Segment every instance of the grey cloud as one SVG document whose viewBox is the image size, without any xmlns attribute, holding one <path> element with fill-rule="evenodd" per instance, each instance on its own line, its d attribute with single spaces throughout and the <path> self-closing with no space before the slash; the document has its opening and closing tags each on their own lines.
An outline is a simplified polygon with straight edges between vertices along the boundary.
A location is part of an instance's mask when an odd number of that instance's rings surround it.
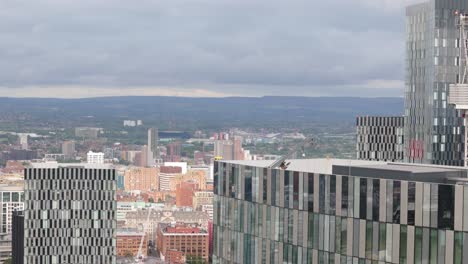
<svg viewBox="0 0 468 264">
<path fill-rule="evenodd" d="M 288 1 L 270 0 L 176 0 L 108 1 L 0 0 L 0 87 L 21 87 L 39 86 L 92 87 L 131 89 L 135 87 L 164 87 L 178 89 L 204 89 L 231 94 L 259 96 L 264 95 L 322 95 L 326 89 L 326 95 L 360 95 L 381 96 L 383 91 L 365 86 L 373 80 L 402 81 L 404 62 L 404 6 L 411 1 L 394 0 L 391 4 L 388 0 L 292 0 Z M 385 89 L 386 96 L 401 96 L 402 86 Z"/>
</svg>

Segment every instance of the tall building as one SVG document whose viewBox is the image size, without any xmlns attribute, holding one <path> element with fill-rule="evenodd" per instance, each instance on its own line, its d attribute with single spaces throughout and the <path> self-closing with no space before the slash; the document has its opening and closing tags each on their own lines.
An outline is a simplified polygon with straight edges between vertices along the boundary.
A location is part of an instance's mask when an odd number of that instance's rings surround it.
<svg viewBox="0 0 468 264">
<path fill-rule="evenodd" d="M 459 167 L 352 160 L 322 159 L 292 160 L 287 170 L 268 168 L 272 161 L 220 161 L 215 163 L 214 240 L 213 263 L 465 263 L 468 257 L 468 184 L 468 169 Z"/>
<path fill-rule="evenodd" d="M 404 117 L 388 117 L 366 116 L 356 118 L 356 128 L 357 140 L 356 149 L 357 159 L 365 160 L 386 161 L 404 161 L 404 137 L 403 133 L 404 125 Z"/>
<path fill-rule="evenodd" d="M 90 151 L 87 154 L 87 163 L 92 164 L 104 164 L 104 153 L 100 152 L 96 152 Z"/>
<path fill-rule="evenodd" d="M 161 255 L 161 259 L 166 261 L 167 250 L 174 250 L 182 252 L 186 256 L 191 256 L 200 257 L 207 262 L 209 257 L 209 237 L 207 231 L 199 228 L 183 225 L 174 225 L 160 224 L 158 229 L 157 240 L 157 247 Z"/>
<path fill-rule="evenodd" d="M 18 133 L 19 141 L 20 145 L 22 150 L 26 150 L 29 149 L 28 142 L 29 135 L 27 134 L 20 133 L 19 135 Z"/>
<path fill-rule="evenodd" d="M 12 232 L 12 264 L 23 264 L 24 262 L 24 212 L 22 211 L 15 211 L 13 215 Z"/>
<path fill-rule="evenodd" d="M 116 187 L 115 170 L 109 166 L 100 164 L 77 164 L 35 163 L 25 170 L 25 201 L 24 222 L 25 226 L 24 257 L 25 263 L 31 264 L 48 263 L 54 264 L 65 263 L 96 263 L 111 264 L 116 263 L 116 199 Z"/>
<path fill-rule="evenodd" d="M 125 172 L 124 177 L 124 187 L 126 191 L 136 191 L 134 190 L 143 191 L 155 191 L 159 190 L 159 184 L 158 169 L 154 168 L 134 167 L 136 168 L 131 168 Z"/>
<path fill-rule="evenodd" d="M 75 142 L 73 141 L 64 141 L 62 144 L 62 154 L 64 154 L 65 159 L 73 159 L 75 156 L 76 151 L 75 148 Z"/>
<path fill-rule="evenodd" d="M 13 212 L 18 211 L 22 211 L 24 208 L 24 190 L 23 186 L 19 185 L 10 185 L 0 184 L 0 203 L 2 210 L 0 217 L 0 233 L 11 234 L 12 230 L 12 224 Z"/>
<path fill-rule="evenodd" d="M 148 131 L 148 145 L 147 143 L 148 149 L 148 166 L 152 166 L 159 157 L 158 141 L 159 139 L 158 128 L 150 128 Z"/>
<path fill-rule="evenodd" d="M 214 143 L 214 155 L 217 157 L 221 157 L 225 160 L 233 160 L 234 158 L 234 145 L 232 141 L 228 140 L 216 140 Z"/>
<path fill-rule="evenodd" d="M 464 128 L 462 114 L 451 105 L 447 103 L 449 85 L 457 82 L 459 71 L 459 31 L 457 27 L 455 11 L 468 12 L 468 1 L 438 0 L 431 0 L 425 3 L 414 5 L 407 8 L 406 65 L 405 104 L 405 158 L 408 162 L 464 166 L 463 143 Z"/>
<path fill-rule="evenodd" d="M 167 150 L 165 160 L 165 162 L 180 162 L 181 160 L 182 145 L 180 141 L 178 141 L 170 143 L 166 146 Z"/>
</svg>

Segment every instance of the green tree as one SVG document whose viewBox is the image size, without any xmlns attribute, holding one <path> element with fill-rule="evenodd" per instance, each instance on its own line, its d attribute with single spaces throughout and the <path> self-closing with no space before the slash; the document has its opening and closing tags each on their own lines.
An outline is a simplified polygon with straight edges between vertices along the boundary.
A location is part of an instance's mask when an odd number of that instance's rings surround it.
<svg viewBox="0 0 468 264">
<path fill-rule="evenodd" d="M 2 263 L 7 264 L 12 264 L 12 258 L 9 258 L 7 259 Z"/>
<path fill-rule="evenodd" d="M 149 203 L 154 203 L 154 200 L 151 196 L 148 200 Z"/>
</svg>

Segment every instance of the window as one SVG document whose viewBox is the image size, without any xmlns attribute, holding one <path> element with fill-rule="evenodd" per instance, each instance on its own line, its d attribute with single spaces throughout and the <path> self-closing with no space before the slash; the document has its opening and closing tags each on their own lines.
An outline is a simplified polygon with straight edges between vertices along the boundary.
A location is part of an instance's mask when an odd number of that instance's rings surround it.
<svg viewBox="0 0 468 264">
<path fill-rule="evenodd" d="M 409 182 L 408 185 L 408 217 L 408 225 L 414 225 L 415 221 L 415 192 L 416 186 L 415 182 Z"/>
<path fill-rule="evenodd" d="M 380 201 L 380 180 L 378 179 L 374 179 L 373 182 L 373 190 L 372 209 L 372 217 L 373 221 L 379 221 L 379 217 Z"/>
<path fill-rule="evenodd" d="M 348 214 L 348 208 L 349 190 L 349 177 L 343 176 L 342 179 L 342 214 L 343 216 L 347 216 Z"/>
<path fill-rule="evenodd" d="M 454 203 L 453 205 L 454 197 L 454 186 L 446 185 L 439 185 L 438 195 L 439 199 L 438 200 L 438 229 L 453 229 L 454 223 Z"/>
<path fill-rule="evenodd" d="M 401 196 L 401 182 L 399 181 L 394 181 L 393 184 L 393 215 L 392 213 L 393 219 L 393 223 L 398 224 L 400 223 L 400 216 Z"/>
<path fill-rule="evenodd" d="M 367 179 L 365 178 L 361 178 L 359 182 L 360 182 L 360 188 L 359 207 L 359 218 L 364 219 L 366 219 L 367 207 Z"/>
</svg>

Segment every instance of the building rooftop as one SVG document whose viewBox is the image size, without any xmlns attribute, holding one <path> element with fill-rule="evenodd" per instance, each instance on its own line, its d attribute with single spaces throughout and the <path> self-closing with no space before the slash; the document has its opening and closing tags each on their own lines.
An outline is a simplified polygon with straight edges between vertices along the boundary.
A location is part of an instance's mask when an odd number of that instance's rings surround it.
<svg viewBox="0 0 468 264">
<path fill-rule="evenodd" d="M 42 162 L 32 163 L 27 167 L 32 168 L 41 168 L 39 169 L 48 168 L 52 168 L 50 169 L 57 168 L 75 168 L 96 169 L 109 169 L 113 168 L 113 164 L 106 164 L 86 163 L 63 163 L 53 162 L 48 161 L 50 162 Z"/>
<path fill-rule="evenodd" d="M 459 183 L 468 184 L 468 168 L 460 167 L 435 165 L 403 163 L 341 159 L 299 159 L 295 160 L 286 160 L 290 163 L 287 170 L 311 173 L 344 175 L 374 178 L 381 178 L 401 180 L 429 182 L 446 183 Z M 260 161 L 220 161 L 227 163 L 266 168 L 274 161 L 268 161 L 262 160 Z"/>
</svg>

